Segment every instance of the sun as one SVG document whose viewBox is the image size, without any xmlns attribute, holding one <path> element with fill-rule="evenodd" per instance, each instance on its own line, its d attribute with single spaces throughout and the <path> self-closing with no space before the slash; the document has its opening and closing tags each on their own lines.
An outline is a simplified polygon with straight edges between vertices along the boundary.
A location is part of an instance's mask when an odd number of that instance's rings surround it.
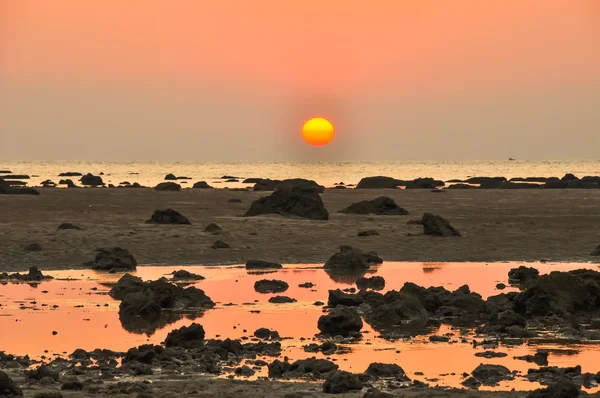
<svg viewBox="0 0 600 398">
<path fill-rule="evenodd" d="M 315 146 L 322 146 L 331 142 L 335 134 L 335 130 L 333 124 L 327 119 L 320 117 L 315 117 L 304 123 L 302 130 L 302 138 L 308 143 Z"/>
</svg>

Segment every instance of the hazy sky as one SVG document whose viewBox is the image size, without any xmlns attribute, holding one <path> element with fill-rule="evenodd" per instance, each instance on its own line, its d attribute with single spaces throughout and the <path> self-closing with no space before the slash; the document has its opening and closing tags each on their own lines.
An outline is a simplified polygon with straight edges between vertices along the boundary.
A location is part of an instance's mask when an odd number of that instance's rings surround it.
<svg viewBox="0 0 600 398">
<path fill-rule="evenodd" d="M 597 158 L 600 141 L 600 0 L 265 0 L 0 0 L 0 159 L 183 160 L 363 160 L 508 159 L 562 159 Z M 314 116 L 328 117 L 336 127 L 336 139 L 327 147 L 310 147 L 301 140 L 302 121 Z"/>
</svg>

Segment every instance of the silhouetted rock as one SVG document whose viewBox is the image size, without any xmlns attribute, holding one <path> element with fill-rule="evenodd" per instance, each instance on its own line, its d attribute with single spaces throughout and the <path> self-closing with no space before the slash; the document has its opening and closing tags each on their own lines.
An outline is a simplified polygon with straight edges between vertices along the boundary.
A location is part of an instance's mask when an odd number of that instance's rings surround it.
<svg viewBox="0 0 600 398">
<path fill-rule="evenodd" d="M 581 384 L 582 380 L 582 370 L 580 365 L 577 366 L 560 368 L 555 366 L 545 366 L 538 368 L 528 369 L 526 377 L 530 382 L 537 382 L 544 385 L 550 385 L 560 383 L 567 381 L 575 383 Z"/>
<path fill-rule="evenodd" d="M 255 184 L 260 182 L 264 180 L 263 178 L 247 178 L 243 180 L 242 183 L 247 184 Z"/>
<path fill-rule="evenodd" d="M 231 247 L 229 244 L 221 240 L 216 240 L 211 247 L 213 249 L 226 249 Z"/>
<path fill-rule="evenodd" d="M 479 352 L 475 353 L 475 356 L 478 357 L 483 357 L 488 359 L 506 357 L 507 355 L 508 354 L 501 352 L 489 351 L 485 351 L 483 352 Z"/>
<path fill-rule="evenodd" d="M 427 189 L 436 190 L 436 188 L 444 186 L 446 184 L 440 180 L 436 180 L 432 178 L 418 178 L 411 181 L 402 181 L 400 186 L 405 186 L 406 189 Z"/>
<path fill-rule="evenodd" d="M 252 203 L 250 207 L 244 215 L 246 217 L 270 214 L 277 214 L 285 216 L 296 216 L 309 219 L 318 220 L 328 220 L 329 214 L 322 201 L 318 193 L 281 190 L 277 190 L 269 196 L 260 198 Z"/>
<path fill-rule="evenodd" d="M 11 378 L 4 372 L 0 370 L 0 396 L 10 397 L 23 396 L 23 392 Z"/>
<path fill-rule="evenodd" d="M 374 276 L 369 278 L 365 277 L 359 278 L 356 283 L 357 287 L 361 290 L 371 289 L 376 290 L 383 290 L 385 287 L 385 279 L 380 276 Z"/>
<path fill-rule="evenodd" d="M 534 363 L 540 366 L 547 366 L 548 364 L 548 355 L 549 355 L 548 351 L 547 351 L 542 350 L 538 351 L 533 355 L 516 356 L 515 359 L 522 360 L 527 362 Z"/>
<path fill-rule="evenodd" d="M 259 328 L 252 334 L 256 337 L 260 339 L 268 340 L 276 340 L 280 338 L 280 336 L 278 332 L 277 331 L 273 331 L 267 328 Z"/>
<path fill-rule="evenodd" d="M 356 189 L 394 189 L 401 185 L 402 185 L 402 181 L 390 177 L 380 176 L 376 176 L 372 177 L 368 177 L 362 178 L 358 184 L 357 183 Z"/>
<path fill-rule="evenodd" d="M 9 170 L 0 170 L 0 174 L 10 174 L 13 173 Z"/>
<path fill-rule="evenodd" d="M 339 252 L 335 254 L 325 263 L 324 268 L 331 270 L 350 271 L 363 269 L 364 270 L 368 269 L 371 264 L 378 264 L 384 261 L 374 252 L 365 252 L 347 245 L 342 245 Z"/>
<path fill-rule="evenodd" d="M 91 267 L 92 269 L 96 270 L 112 272 L 128 271 L 135 270 L 137 265 L 137 262 L 134 257 L 130 254 L 128 250 L 117 247 L 99 249 L 93 261 L 83 264 Z"/>
<path fill-rule="evenodd" d="M 203 181 L 197 181 L 193 186 L 193 188 L 202 189 L 211 189 L 214 188 L 207 183 L 208 182 Z"/>
<path fill-rule="evenodd" d="M 4 273 L 0 273 L 0 280 L 14 280 L 28 282 L 37 282 L 50 279 L 53 279 L 53 277 L 44 275 L 36 266 L 31 266 L 27 274 L 14 273 L 12 274 Z"/>
<path fill-rule="evenodd" d="M 75 183 L 70 179 L 62 179 L 64 180 L 60 180 L 58 185 L 67 185 L 68 188 L 75 188 L 77 187 Z"/>
<path fill-rule="evenodd" d="M 173 281 L 188 280 L 186 281 L 193 280 L 203 280 L 206 278 L 200 275 L 196 274 L 195 274 L 185 270 L 179 270 L 172 273 L 172 277 Z"/>
<path fill-rule="evenodd" d="M 329 313 L 320 317 L 317 325 L 322 334 L 334 336 L 338 335 L 347 336 L 361 331 L 363 324 L 361 317 L 355 309 L 340 305 L 331 309 Z"/>
<path fill-rule="evenodd" d="M 372 200 L 367 200 L 355 203 L 341 210 L 340 213 L 349 214 L 359 214 L 366 215 L 364 214 L 387 215 L 405 215 L 409 214 L 407 210 L 399 207 L 394 201 L 394 200 L 388 197 L 383 196 Z"/>
<path fill-rule="evenodd" d="M 340 394 L 345 393 L 351 391 L 359 391 L 362 389 L 363 385 L 357 376 L 351 373 L 344 371 L 337 371 L 329 376 L 326 380 L 323 386 L 323 392 L 330 394 Z"/>
<path fill-rule="evenodd" d="M 215 223 L 210 223 L 205 227 L 204 232 L 213 233 L 213 234 L 218 233 L 222 230 L 220 226 L 219 226 Z"/>
<path fill-rule="evenodd" d="M 561 179 L 561 181 L 571 181 L 578 180 L 578 176 L 577 178 L 574 174 L 568 173 L 569 174 L 565 174 Z"/>
<path fill-rule="evenodd" d="M 592 251 L 590 255 L 593 256 L 600 256 L 600 245 L 598 246 Z"/>
<path fill-rule="evenodd" d="M 285 281 L 277 280 L 260 280 L 255 283 L 254 288 L 256 292 L 263 293 L 279 293 L 284 292 L 290 287 Z"/>
<path fill-rule="evenodd" d="M 378 236 L 380 234 L 375 230 L 365 230 L 367 231 L 362 231 L 357 234 L 358 237 Z"/>
<path fill-rule="evenodd" d="M 253 188 L 254 191 L 274 191 L 278 188 L 277 187 L 281 181 L 279 180 L 263 179 L 259 179 L 255 184 Z"/>
<path fill-rule="evenodd" d="M 508 180 L 504 177 L 471 177 L 464 181 L 470 184 L 488 184 L 486 185 L 491 186 L 494 184 L 499 184 Z"/>
<path fill-rule="evenodd" d="M 2 176 L 2 179 L 7 180 L 15 180 L 30 179 L 30 176 L 28 175 L 9 174 L 8 174 Z"/>
<path fill-rule="evenodd" d="M 539 271 L 532 267 L 519 266 L 518 268 L 514 268 L 509 271 L 508 274 L 509 283 L 514 285 L 525 284 L 539 276 Z"/>
<path fill-rule="evenodd" d="M 293 179 L 287 179 L 282 181 L 277 184 L 277 190 L 281 190 L 297 192 L 317 193 L 321 193 L 324 191 L 324 187 L 316 183 L 315 181 L 298 178 Z"/>
<path fill-rule="evenodd" d="M 101 176 L 95 176 L 90 173 L 88 173 L 80 178 L 79 182 L 80 181 L 82 185 L 89 186 L 100 186 L 104 185 L 104 183 Z"/>
<path fill-rule="evenodd" d="M 39 195 L 40 193 L 36 189 L 29 187 L 14 187 L 10 185 L 9 184 L 5 185 L 0 184 L 0 194 L 11 195 Z"/>
<path fill-rule="evenodd" d="M 293 298 L 291 298 L 287 296 L 276 296 L 272 297 L 268 300 L 270 304 L 271 303 L 279 304 L 292 303 L 297 302 L 297 300 Z"/>
<path fill-rule="evenodd" d="M 35 369 L 25 371 L 25 376 L 29 379 L 37 380 L 38 381 L 43 378 L 47 377 L 55 381 L 59 381 L 59 373 L 47 365 L 42 365 Z"/>
<path fill-rule="evenodd" d="M 170 173 L 165 176 L 164 180 L 171 181 L 177 180 L 177 178 L 174 174 Z"/>
<path fill-rule="evenodd" d="M 440 216 L 437 216 L 430 213 L 425 213 L 423 216 L 421 221 L 424 228 L 424 233 L 427 235 L 432 235 L 445 237 L 454 236 L 462 236 L 457 230 L 452 227 L 448 221 Z"/>
<path fill-rule="evenodd" d="M 163 210 L 155 210 L 153 214 L 150 219 L 146 221 L 146 224 L 174 224 L 191 225 L 191 222 L 184 216 L 178 212 L 172 209 L 167 209 Z"/>
<path fill-rule="evenodd" d="M 301 378 L 322 379 L 327 377 L 338 369 L 338 365 L 330 361 L 323 359 L 308 358 L 306 359 L 298 360 L 291 364 L 286 361 L 283 362 L 276 360 L 268 366 L 270 378 L 300 379 Z"/>
<path fill-rule="evenodd" d="M 171 331 L 167 336 L 165 340 L 165 347 L 178 347 L 190 349 L 193 348 L 201 348 L 204 344 L 205 332 L 203 326 L 193 322 L 189 327 L 184 326 L 179 329 Z"/>
<path fill-rule="evenodd" d="M 59 225 L 57 229 L 62 230 L 81 230 L 81 228 L 71 223 L 63 223 Z"/>
<path fill-rule="evenodd" d="M 363 295 L 356 294 L 352 294 L 346 293 L 339 289 L 329 290 L 328 303 L 329 307 L 335 307 L 341 305 L 351 307 L 357 306 L 361 305 L 364 301 Z"/>
<path fill-rule="evenodd" d="M 63 172 L 58 175 L 60 177 L 73 177 L 82 176 L 83 174 L 79 172 Z"/>
<path fill-rule="evenodd" d="M 367 369 L 364 373 L 367 375 L 377 378 L 393 378 L 399 381 L 410 381 L 405 372 L 399 365 L 395 364 L 390 364 L 374 362 L 369 365 Z"/>
<path fill-rule="evenodd" d="M 447 189 L 456 190 L 454 189 L 459 189 L 463 190 L 468 189 L 478 189 L 478 187 L 473 185 L 458 183 L 459 184 L 454 184 L 447 187 Z"/>
<path fill-rule="evenodd" d="M 254 270 L 275 269 L 281 269 L 282 265 L 278 263 L 261 260 L 258 260 L 252 259 L 247 261 L 246 265 L 246 269 L 249 270 Z"/>
<path fill-rule="evenodd" d="M 502 381 L 512 380 L 514 377 L 513 373 L 507 368 L 503 366 L 499 365 L 492 365 L 482 364 L 475 368 L 472 372 L 472 376 L 482 384 L 489 386 L 496 386 Z"/>
<path fill-rule="evenodd" d="M 173 182 L 162 182 L 164 183 L 160 183 L 154 187 L 154 190 L 159 191 L 180 191 L 182 187 L 178 184 Z"/>
<path fill-rule="evenodd" d="M 527 398 L 577 398 L 581 395 L 578 386 L 567 380 L 562 380 L 552 384 L 545 388 L 538 389 L 531 392 L 527 395 Z"/>
</svg>

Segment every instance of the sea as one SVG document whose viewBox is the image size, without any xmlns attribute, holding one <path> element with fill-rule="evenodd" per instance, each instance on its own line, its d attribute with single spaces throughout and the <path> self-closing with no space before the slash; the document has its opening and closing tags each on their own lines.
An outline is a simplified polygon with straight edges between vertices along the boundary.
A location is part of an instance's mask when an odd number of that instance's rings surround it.
<svg viewBox="0 0 600 398">
<path fill-rule="evenodd" d="M 504 160 L 502 161 L 400 161 L 370 162 L 182 162 L 138 162 L 66 161 L 0 161 L 0 170 L 9 171 L 15 174 L 25 174 L 31 177 L 27 182 L 29 186 L 35 186 L 48 179 L 58 183 L 60 172 L 70 172 L 91 173 L 98 176 L 101 172 L 106 184 L 118 185 L 123 182 L 138 183 L 145 186 L 153 186 L 164 180 L 165 175 L 172 173 L 178 177 L 191 177 L 189 184 L 198 181 L 205 181 L 216 187 L 231 187 L 244 186 L 240 183 L 227 182 L 221 177 L 228 176 L 237 177 L 241 179 L 253 177 L 277 179 L 296 178 L 312 179 L 325 186 L 332 186 L 337 183 L 356 184 L 363 177 L 383 175 L 406 180 L 421 177 L 430 177 L 446 181 L 453 179 L 463 179 L 474 176 L 533 177 L 561 177 L 570 172 L 579 177 L 600 175 L 600 160 L 550 160 L 546 161 Z"/>
</svg>

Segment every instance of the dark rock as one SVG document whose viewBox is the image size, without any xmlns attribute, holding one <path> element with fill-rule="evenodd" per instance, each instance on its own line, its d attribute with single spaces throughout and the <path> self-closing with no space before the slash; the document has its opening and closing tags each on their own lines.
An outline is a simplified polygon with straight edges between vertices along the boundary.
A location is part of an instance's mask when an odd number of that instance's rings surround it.
<svg viewBox="0 0 600 398">
<path fill-rule="evenodd" d="M 576 385 L 571 382 L 567 380 L 561 380 L 561 381 L 554 383 L 550 385 L 546 388 L 535 390 L 531 392 L 527 396 L 527 398 L 575 398 L 579 397 L 580 390 Z"/>
<path fill-rule="evenodd" d="M 476 389 L 480 387 L 481 386 L 481 382 L 480 382 L 476 379 L 473 377 L 469 377 L 461 383 L 461 384 L 470 389 Z"/>
<path fill-rule="evenodd" d="M 281 269 L 282 265 L 278 263 L 261 260 L 252 259 L 247 261 L 246 265 L 246 269 L 249 270 L 254 270 L 275 269 Z"/>
<path fill-rule="evenodd" d="M 60 177 L 73 177 L 82 176 L 82 173 L 78 172 L 64 172 L 57 175 Z"/>
<path fill-rule="evenodd" d="M 447 237 L 452 236 L 462 236 L 459 232 L 451 226 L 449 222 L 443 218 L 439 216 L 434 215 L 430 213 L 425 213 L 422 218 L 422 222 L 424 229 L 424 233 L 427 235 L 431 235 Z"/>
<path fill-rule="evenodd" d="M 515 359 L 522 360 L 527 362 L 534 363 L 540 366 L 547 366 L 548 364 L 548 357 L 549 353 L 546 351 L 538 351 L 533 355 L 529 355 L 519 356 L 515 357 Z"/>
<path fill-rule="evenodd" d="M 242 183 L 247 184 L 255 184 L 260 182 L 264 180 L 263 178 L 247 178 L 243 180 Z"/>
<path fill-rule="evenodd" d="M 337 371 L 329 376 L 326 380 L 323 386 L 323 392 L 330 394 L 338 394 L 345 393 L 351 391 L 359 391 L 362 389 L 363 385 L 356 375 L 345 371 Z"/>
<path fill-rule="evenodd" d="M 393 378 L 399 381 L 410 381 L 405 372 L 399 365 L 395 364 L 389 364 L 375 362 L 370 364 L 366 371 L 364 373 L 370 376 L 378 378 Z"/>
<path fill-rule="evenodd" d="M 352 308 L 340 305 L 330 310 L 329 314 L 324 315 L 319 318 L 317 325 L 322 334 L 334 336 L 339 335 L 346 337 L 355 332 L 360 332 L 363 326 L 363 323 L 361 318 L 357 311 Z"/>
<path fill-rule="evenodd" d="M 316 285 L 310 282 L 304 282 L 306 283 L 299 284 L 298 287 L 303 288 L 310 288 L 308 289 L 315 287 L 313 286 L 317 286 Z"/>
<path fill-rule="evenodd" d="M 272 296 L 269 300 L 268 299 L 269 303 L 281 304 L 298 302 L 297 301 L 296 299 L 285 296 L 275 296 L 273 298 Z"/>
<path fill-rule="evenodd" d="M 430 336 L 429 337 L 429 341 L 432 342 L 448 342 L 450 341 L 449 337 L 445 336 L 442 336 L 432 335 Z"/>
<path fill-rule="evenodd" d="M 508 180 L 504 177 L 471 177 L 464 181 L 470 184 L 490 184 L 490 185 L 495 183 L 499 184 Z"/>
<path fill-rule="evenodd" d="M 401 185 L 402 185 L 402 181 L 390 177 L 380 176 L 373 177 L 368 177 L 362 178 L 358 184 L 357 183 L 356 189 L 394 189 Z"/>
<path fill-rule="evenodd" d="M 170 173 L 165 176 L 164 180 L 170 181 L 177 180 L 177 178 L 174 174 Z"/>
<path fill-rule="evenodd" d="M 286 179 L 278 183 L 277 190 L 281 190 L 297 192 L 316 193 L 321 193 L 324 191 L 324 187 L 316 183 L 315 181 L 298 178 L 293 179 Z"/>
<path fill-rule="evenodd" d="M 90 173 L 88 173 L 80 178 L 79 181 L 80 181 L 82 185 L 89 186 L 100 186 L 104 185 L 104 183 L 101 176 L 95 176 Z"/>
<path fill-rule="evenodd" d="M 362 398 L 394 398 L 394 395 L 391 394 L 386 392 L 383 392 L 375 388 L 369 388 L 365 393 Z"/>
<path fill-rule="evenodd" d="M 539 276 L 539 271 L 532 267 L 519 266 L 518 268 L 514 268 L 510 270 L 508 274 L 509 282 L 511 284 L 517 285 L 521 284 L 525 284 Z"/>
<path fill-rule="evenodd" d="M 4 175 L 3 174 L 2 179 L 7 180 L 15 180 L 30 179 L 30 177 L 31 176 L 27 175 L 9 174 L 8 175 Z"/>
<path fill-rule="evenodd" d="M 594 249 L 590 255 L 593 256 L 600 256 L 600 245 L 598 246 Z"/>
<path fill-rule="evenodd" d="M 277 280 L 260 280 L 255 283 L 254 288 L 256 292 L 261 293 L 279 293 L 284 292 L 290 287 L 285 281 Z"/>
<path fill-rule="evenodd" d="M 165 340 L 165 347 L 178 347 L 190 349 L 193 348 L 199 348 L 204 345 L 205 331 L 201 324 L 193 323 L 188 327 L 184 326 L 179 329 L 171 331 L 167 336 Z"/>
<path fill-rule="evenodd" d="M 47 365 L 42 365 L 36 369 L 30 370 L 25 370 L 25 376 L 29 379 L 33 379 L 38 381 L 45 377 L 48 377 L 55 381 L 59 381 L 59 373 Z"/>
<path fill-rule="evenodd" d="M 82 382 L 76 381 L 70 381 L 62 384 L 61 389 L 62 390 L 79 391 L 83 390 L 84 386 Z"/>
<path fill-rule="evenodd" d="M 252 203 L 250 207 L 244 215 L 244 217 L 248 217 L 269 214 L 277 214 L 285 216 L 296 216 L 309 219 L 318 220 L 328 220 L 329 214 L 322 201 L 318 193 L 313 192 L 299 191 L 277 190 L 269 196 L 260 198 Z"/>
<path fill-rule="evenodd" d="M 475 368 L 472 373 L 472 376 L 479 381 L 482 385 L 493 386 L 498 385 L 499 382 L 503 381 L 512 380 L 514 377 L 513 373 L 507 368 L 503 366 L 499 365 L 486 365 L 482 364 Z"/>
<path fill-rule="evenodd" d="M 187 281 L 192 280 L 203 280 L 206 278 L 202 276 L 197 274 L 191 273 L 189 271 L 183 270 L 177 270 L 179 271 L 174 271 L 172 274 L 172 278 L 174 281 L 185 280 Z"/>
<path fill-rule="evenodd" d="M 566 174 L 561 179 L 561 181 L 571 181 L 578 180 L 578 177 L 570 173 Z"/>
<path fill-rule="evenodd" d="M 213 233 L 213 234 L 222 231 L 221 227 L 219 226 L 215 223 L 210 223 L 205 227 L 204 232 Z"/>
<path fill-rule="evenodd" d="M 244 366 L 236 368 L 234 372 L 236 375 L 244 377 L 250 377 L 254 375 L 255 373 L 255 371 L 249 367 L 245 365 Z"/>
<path fill-rule="evenodd" d="M 71 223 L 63 223 L 58 226 L 59 231 L 60 230 L 81 230 L 81 228 Z"/>
<path fill-rule="evenodd" d="M 336 344 L 330 341 L 328 341 L 320 345 L 313 343 L 310 344 L 303 347 L 304 351 L 306 352 L 310 352 L 314 353 L 321 352 L 325 355 L 332 355 L 336 352 L 338 348 Z"/>
<path fill-rule="evenodd" d="M 153 214 L 150 219 L 145 222 L 148 224 L 172 224 L 187 225 L 191 225 L 191 222 L 184 216 L 178 212 L 169 208 L 164 210 L 155 210 Z"/>
<path fill-rule="evenodd" d="M 90 267 L 95 270 L 113 272 L 128 271 L 135 270 L 137 266 L 137 262 L 134 257 L 130 254 L 128 250 L 117 247 L 105 248 L 99 249 L 93 261 L 83 264 Z"/>
<path fill-rule="evenodd" d="M 24 248 L 25 251 L 36 252 L 42 251 L 42 248 L 40 244 L 38 243 L 33 243 L 26 245 Z"/>
<path fill-rule="evenodd" d="M 375 230 L 367 230 L 365 231 L 358 232 L 357 236 L 360 237 L 376 236 L 380 234 Z"/>
<path fill-rule="evenodd" d="M 276 340 L 280 338 L 280 336 L 278 332 L 277 331 L 273 331 L 269 329 L 265 328 L 260 328 L 255 331 L 253 335 L 258 338 L 266 340 L 268 339 L 271 340 Z"/>
<path fill-rule="evenodd" d="M 473 185 L 458 183 L 460 184 L 454 184 L 447 187 L 447 189 L 455 190 L 456 189 L 464 190 L 469 189 L 477 189 L 479 188 Z"/>
<path fill-rule="evenodd" d="M 332 256 L 324 265 L 325 269 L 350 271 L 355 270 L 364 270 L 369 269 L 370 265 L 382 263 L 384 261 L 374 252 L 365 252 L 346 245 L 340 246 L 340 251 Z"/>
<path fill-rule="evenodd" d="M 488 359 L 506 357 L 507 355 L 508 354 L 501 352 L 489 351 L 485 351 L 483 352 L 479 352 L 475 353 L 475 356 L 478 357 L 483 357 Z"/>
<path fill-rule="evenodd" d="M 336 307 L 338 305 L 342 305 L 351 307 L 353 306 L 357 306 L 361 305 L 364 301 L 363 297 L 357 294 L 348 294 L 338 289 L 334 290 L 329 290 L 329 294 L 328 305 L 332 307 Z"/>
<path fill-rule="evenodd" d="M 506 287 L 507 286 L 503 283 L 499 283 L 495 285 L 496 289 L 501 290 L 505 289 Z"/>
<path fill-rule="evenodd" d="M 380 276 L 374 276 L 369 278 L 365 277 L 361 277 L 357 280 L 356 284 L 358 289 L 363 290 L 369 289 L 378 290 L 383 290 L 385 287 L 385 279 Z"/>
<path fill-rule="evenodd" d="M 221 240 L 216 240 L 211 247 L 213 249 L 223 249 L 230 248 L 230 245 L 227 243 Z"/>
<path fill-rule="evenodd" d="M 532 382 L 538 382 L 545 385 L 550 385 L 556 383 L 560 383 L 567 380 L 574 382 L 576 378 L 582 377 L 581 366 L 561 368 L 553 366 L 554 367 L 541 367 L 538 369 L 529 369 L 526 376 L 527 379 Z"/>
<path fill-rule="evenodd" d="M 11 279 L 20 281 L 29 282 L 36 282 L 49 279 L 53 279 L 53 277 L 44 275 L 42 273 L 35 265 L 29 268 L 28 274 L 22 274 L 16 273 L 10 274 L 4 273 L 0 273 L 0 280 L 11 280 Z"/>
<path fill-rule="evenodd" d="M 277 180 L 264 179 L 260 179 L 260 180 L 256 182 L 253 188 L 254 191 L 272 191 L 276 190 L 277 187 L 281 181 Z"/>
<path fill-rule="evenodd" d="M 40 193 L 36 189 L 28 187 L 15 187 L 8 185 L 4 185 L 0 184 L 0 194 L 13 195 L 39 195 Z"/>
<path fill-rule="evenodd" d="M 70 179 L 61 179 L 58 184 L 59 185 L 66 185 L 70 188 L 76 188 L 76 184 Z"/>
<path fill-rule="evenodd" d="M 173 182 L 162 182 L 164 183 L 160 183 L 153 188 L 154 190 L 159 191 L 180 191 L 182 187 L 178 184 Z"/>
<path fill-rule="evenodd" d="M 323 359 L 308 358 L 308 359 L 297 360 L 289 366 L 289 369 L 283 376 L 287 378 L 299 378 L 304 376 L 311 375 L 316 378 L 323 378 L 333 373 L 338 369 L 338 365 L 330 361 Z"/>
<path fill-rule="evenodd" d="M 210 189 L 214 188 L 207 183 L 208 182 L 202 181 L 198 181 L 200 182 L 196 182 L 193 186 L 193 188 L 202 189 Z"/>
<path fill-rule="evenodd" d="M 17 396 L 23 396 L 23 392 L 11 378 L 4 372 L 0 370 L 0 396 L 12 397 Z"/>
<path fill-rule="evenodd" d="M 369 201 L 367 200 L 355 203 L 341 210 L 340 213 L 349 214 L 357 214 L 364 215 L 368 214 L 383 215 L 409 215 L 408 211 L 398 206 L 394 201 L 394 200 L 388 197 L 383 196 Z"/>
</svg>

